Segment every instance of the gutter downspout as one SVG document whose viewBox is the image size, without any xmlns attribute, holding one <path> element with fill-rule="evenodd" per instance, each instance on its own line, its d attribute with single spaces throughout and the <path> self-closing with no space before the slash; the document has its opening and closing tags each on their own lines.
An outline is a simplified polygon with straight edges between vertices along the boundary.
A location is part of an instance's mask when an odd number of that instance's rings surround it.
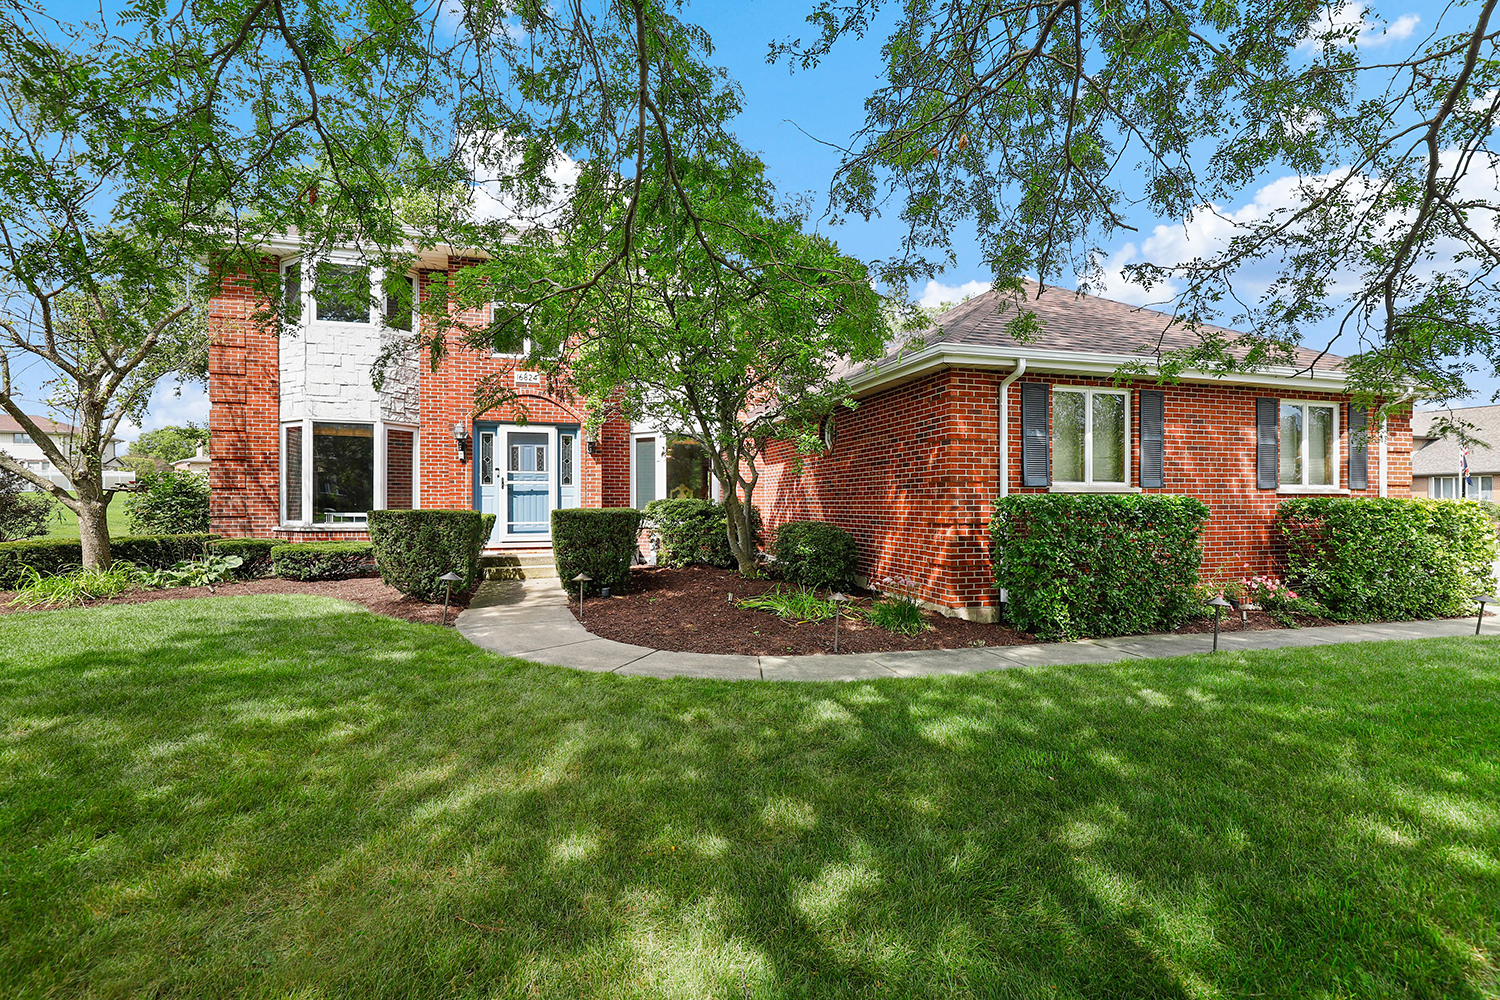
<svg viewBox="0 0 1500 1000">
<path fill-rule="evenodd" d="M 1000 479 L 998 495 L 1002 498 L 1008 496 L 1009 474 L 1009 420 L 1008 387 L 1025 373 L 1027 369 L 1026 359 L 1018 357 L 1014 370 L 1000 383 L 999 398 L 999 475 Z M 998 594 L 1001 605 L 1008 603 L 1008 593 L 1002 588 Z"/>
<path fill-rule="evenodd" d="M 1000 470 L 999 497 L 1008 496 L 1009 470 L 1008 423 L 1009 408 L 1008 403 L 1008 387 L 1027 371 L 1027 360 L 1019 357 L 1013 372 L 1000 383 L 999 403 L 1000 409 L 999 432 L 999 462 Z"/>
</svg>

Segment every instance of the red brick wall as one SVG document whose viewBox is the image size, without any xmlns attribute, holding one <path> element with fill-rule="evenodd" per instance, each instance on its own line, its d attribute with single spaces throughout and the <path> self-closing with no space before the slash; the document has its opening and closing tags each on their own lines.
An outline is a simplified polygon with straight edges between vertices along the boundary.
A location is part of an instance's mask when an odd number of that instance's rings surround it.
<svg viewBox="0 0 1500 1000">
<path fill-rule="evenodd" d="M 915 579 L 925 600 L 951 609 L 986 609 L 999 602 L 992 585 L 987 529 L 991 503 L 999 491 L 998 389 L 1004 373 L 951 369 L 862 401 L 857 409 L 836 414 L 836 443 L 832 455 L 797 458 L 789 445 L 775 444 L 764 462 L 756 499 L 770 530 L 785 520 L 807 518 L 831 521 L 852 532 L 860 549 L 862 570 L 875 582 L 892 575 Z M 1185 493 L 1203 500 L 1212 511 L 1204 540 L 1205 574 L 1226 576 L 1275 570 L 1277 557 L 1270 525 L 1281 494 L 1255 488 L 1255 398 L 1273 390 L 1202 385 L 1166 386 L 1165 489 L 1145 492 Z M 1009 388 L 1010 492 L 1045 492 L 1022 487 L 1020 385 L 1024 382 L 1106 386 L 1102 380 L 1041 377 L 1021 379 Z M 1391 420 L 1388 428 L 1389 496 L 1409 495 L 1411 441 L 1408 419 Z M 1137 392 L 1154 384 L 1131 385 L 1131 479 L 1134 484 L 1139 464 Z M 1355 495 L 1377 496 L 1380 478 L 1378 443 L 1369 446 L 1369 488 Z M 1348 432 L 1341 414 L 1340 485 L 1347 488 Z M 1285 398 L 1339 400 L 1338 395 L 1288 391 Z"/>
<path fill-rule="evenodd" d="M 278 486 L 279 375 L 277 341 L 274 329 L 255 320 L 255 313 L 265 311 L 266 301 L 258 298 L 252 278 L 240 271 L 222 274 L 218 293 L 209 304 L 210 349 L 209 354 L 211 531 L 228 536 L 268 536 L 279 520 Z M 277 262 L 268 258 L 264 266 L 273 273 Z"/>
<path fill-rule="evenodd" d="M 413 466 L 414 432 L 391 429 L 386 431 L 387 439 L 387 451 L 386 466 L 387 486 L 386 505 L 388 509 L 411 509 L 414 494 L 412 478 Z"/>
<path fill-rule="evenodd" d="M 224 534 L 286 537 L 301 540 L 365 538 L 363 532 L 345 529 L 279 528 L 279 371 L 275 331 L 253 322 L 257 304 L 251 281 L 241 273 L 224 276 L 220 293 L 211 304 L 210 394 L 213 462 L 211 469 L 213 531 Z M 455 331 L 446 336 L 447 352 L 435 371 L 425 356 L 419 364 L 420 418 L 420 454 L 417 490 L 422 507 L 463 508 L 473 507 L 472 440 L 461 459 L 451 432 L 455 422 L 471 428 L 475 420 L 515 423 L 583 425 L 583 408 L 565 389 L 551 397 L 543 387 L 524 387 L 518 401 L 475 415 L 474 387 L 487 375 L 509 379 L 519 363 L 465 347 Z M 582 506 L 625 505 L 629 503 L 629 423 L 616 419 L 603 426 L 596 455 L 580 442 L 578 480 Z M 392 493 L 411 477 L 411 454 L 396 447 L 398 430 L 387 438 Z M 427 271 L 420 278 L 424 297 L 446 280 L 447 271 Z M 453 257 L 450 269 L 463 267 L 465 262 Z M 476 314 L 464 318 L 472 322 L 483 320 Z"/>
</svg>

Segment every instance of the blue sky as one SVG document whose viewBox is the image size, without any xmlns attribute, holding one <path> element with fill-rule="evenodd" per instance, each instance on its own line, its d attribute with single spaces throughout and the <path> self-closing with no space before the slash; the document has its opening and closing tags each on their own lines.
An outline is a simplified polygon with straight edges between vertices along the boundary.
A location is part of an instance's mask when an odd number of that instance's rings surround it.
<svg viewBox="0 0 1500 1000">
<path fill-rule="evenodd" d="M 715 58 L 744 89 L 746 108 L 734 125 L 745 144 L 761 154 L 775 183 L 784 194 L 812 192 L 820 209 L 840 154 L 826 143 L 843 143 L 863 122 L 863 101 L 881 80 L 880 46 L 885 33 L 877 29 L 862 41 L 846 40 L 816 69 L 792 73 L 784 63 L 771 65 L 765 61 L 770 41 L 811 34 L 804 20 L 812 0 L 736 0 L 732 2 L 701 1 L 690 5 L 688 16 L 703 25 L 715 41 Z M 1192 224 L 1137 213 L 1127 216 L 1138 232 L 1123 234 L 1109 250 L 1115 265 L 1150 255 L 1155 259 L 1169 258 L 1212 229 L 1211 220 L 1199 219 Z M 1443 9 L 1433 4 L 1412 3 L 1380 8 L 1378 15 L 1356 4 L 1346 8 L 1343 16 L 1367 20 L 1361 46 L 1398 48 L 1401 42 L 1427 33 Z M 930 305 L 982 291 L 991 276 L 982 265 L 971 232 L 956 241 L 958 264 L 934 283 L 912 289 Z M 848 252 L 867 259 L 889 256 L 899 241 L 902 227 L 895 217 L 855 220 L 836 228 L 823 227 Z M 201 390 L 189 387 L 179 396 L 171 385 L 160 388 L 143 423 L 144 429 L 191 420 L 207 421 L 207 398 Z M 1248 213 L 1277 200 L 1283 178 L 1271 175 L 1259 179 L 1222 208 L 1227 213 Z M 1139 304 L 1148 304 L 1144 295 L 1122 285 L 1110 286 L 1113 296 Z M 1486 378 L 1478 381 L 1484 403 L 1500 385 Z"/>
</svg>

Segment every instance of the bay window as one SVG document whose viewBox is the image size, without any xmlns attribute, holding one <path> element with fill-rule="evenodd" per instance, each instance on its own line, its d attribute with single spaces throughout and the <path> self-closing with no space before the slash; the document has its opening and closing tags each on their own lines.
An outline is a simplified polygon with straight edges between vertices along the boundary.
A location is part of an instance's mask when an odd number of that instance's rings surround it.
<svg viewBox="0 0 1500 1000">
<path fill-rule="evenodd" d="M 1052 482 L 1065 485 L 1097 485 L 1124 486 L 1128 478 L 1129 435 L 1128 394 L 1122 390 L 1060 387 L 1053 390 L 1052 428 Z"/>
<path fill-rule="evenodd" d="M 1334 404 L 1281 400 L 1279 414 L 1279 482 L 1281 486 L 1337 488 L 1339 484 L 1338 453 L 1338 406 Z"/>
<path fill-rule="evenodd" d="M 319 520 L 331 522 L 364 520 L 365 512 L 374 507 L 374 426 L 369 424 L 337 423 L 313 423 L 313 509 Z"/>
<path fill-rule="evenodd" d="M 353 323 L 366 324 L 370 323 L 370 270 L 367 266 L 338 264 L 322 262 L 317 265 L 316 282 L 313 293 L 316 304 L 316 319 L 321 322 Z"/>
</svg>

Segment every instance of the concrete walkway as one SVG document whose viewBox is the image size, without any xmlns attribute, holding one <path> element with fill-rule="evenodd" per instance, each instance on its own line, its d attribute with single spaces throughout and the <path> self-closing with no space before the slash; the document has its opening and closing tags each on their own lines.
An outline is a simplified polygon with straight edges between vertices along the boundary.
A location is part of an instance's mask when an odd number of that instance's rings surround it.
<svg viewBox="0 0 1500 1000">
<path fill-rule="evenodd" d="M 455 621 L 458 631 L 477 646 L 502 654 L 583 670 L 663 678 L 678 677 L 804 681 L 853 680 L 880 677 L 970 673 L 1014 667 L 1098 663 L 1209 652 L 1212 635 L 1150 635 L 1059 643 L 848 655 L 764 656 L 712 654 L 665 651 L 603 639 L 587 631 L 575 618 L 556 579 L 546 580 L 496 580 L 483 583 L 471 604 Z M 1222 633 L 1219 649 L 1230 651 L 1368 641 L 1473 635 L 1474 618 L 1414 622 Z"/>
</svg>

